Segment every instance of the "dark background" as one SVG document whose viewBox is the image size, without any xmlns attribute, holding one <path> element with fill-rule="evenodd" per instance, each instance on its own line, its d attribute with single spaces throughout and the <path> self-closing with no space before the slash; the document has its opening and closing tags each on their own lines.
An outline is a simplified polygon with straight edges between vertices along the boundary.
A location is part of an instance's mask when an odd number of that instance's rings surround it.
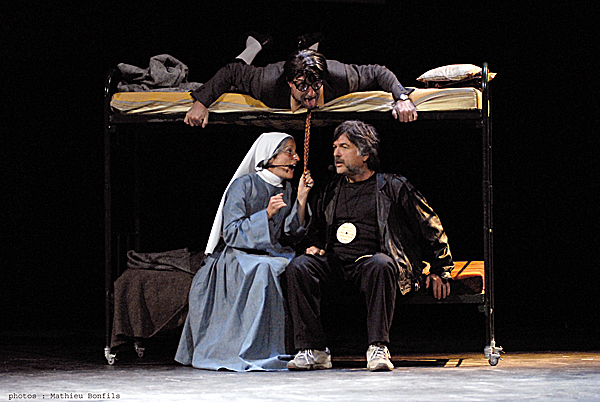
<svg viewBox="0 0 600 402">
<path fill-rule="evenodd" d="M 294 1 L 196 2 L 94 2 L 65 4 L 11 3 L 0 18 L 4 68 L 2 76 L 1 210 L 1 330 L 80 331 L 104 334 L 103 86 L 107 71 L 122 62 L 146 68 L 151 56 L 168 53 L 189 65 L 189 81 L 204 82 L 241 50 L 245 31 L 270 32 L 276 45 L 258 55 L 255 65 L 283 59 L 295 47 L 298 34 L 320 31 L 326 37 L 319 49 L 330 59 L 359 64 L 380 63 L 394 71 L 405 86 L 418 86 L 415 78 L 429 69 L 448 64 L 489 62 L 490 70 L 499 74 L 492 83 L 496 308 L 496 339 L 506 349 L 591 349 L 600 347 L 598 311 L 598 184 L 599 124 L 593 92 L 598 86 L 592 58 L 598 38 L 589 10 L 564 2 L 504 2 L 394 1 L 362 2 Z M 202 249 L 222 190 L 260 130 L 213 125 L 203 130 L 180 124 L 143 127 L 142 213 L 146 252 L 188 247 Z M 467 124 L 422 122 L 381 126 L 384 169 L 404 174 L 425 194 L 447 228 L 455 260 L 482 259 L 480 162 L 480 132 Z M 404 309 L 414 333 L 433 343 L 449 341 L 440 333 L 458 326 L 468 327 L 482 347 L 483 315 L 465 306 Z M 311 147 L 312 169 L 329 164 L 331 130 L 316 131 Z"/>
</svg>

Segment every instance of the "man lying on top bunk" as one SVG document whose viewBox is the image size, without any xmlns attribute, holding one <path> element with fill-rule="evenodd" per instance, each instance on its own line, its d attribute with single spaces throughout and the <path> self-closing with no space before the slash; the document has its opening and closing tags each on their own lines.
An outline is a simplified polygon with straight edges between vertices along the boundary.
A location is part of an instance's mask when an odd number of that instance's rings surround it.
<svg viewBox="0 0 600 402">
<path fill-rule="evenodd" d="M 289 56 L 287 61 L 270 64 L 264 67 L 257 67 L 250 64 L 264 43 L 249 35 L 246 44 L 246 49 L 236 58 L 236 62 L 230 63 L 223 67 L 205 84 L 191 93 L 194 103 L 187 113 L 184 122 L 189 125 L 205 127 L 208 122 L 208 107 L 221 95 L 226 92 L 231 92 L 231 88 L 261 101 L 269 107 L 296 110 L 302 107 L 310 110 L 323 105 L 329 101 L 352 92 L 375 90 L 382 90 L 391 93 L 395 101 L 392 111 L 393 117 L 403 123 L 417 120 L 417 109 L 408 96 L 413 90 L 404 88 L 393 73 L 384 66 L 344 64 L 337 61 L 329 60 L 312 48 L 298 50 Z"/>
</svg>

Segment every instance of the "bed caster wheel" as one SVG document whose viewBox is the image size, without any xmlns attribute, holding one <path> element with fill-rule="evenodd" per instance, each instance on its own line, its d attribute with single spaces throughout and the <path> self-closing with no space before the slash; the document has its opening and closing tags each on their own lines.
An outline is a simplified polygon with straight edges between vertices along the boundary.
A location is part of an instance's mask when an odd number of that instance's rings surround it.
<svg viewBox="0 0 600 402">
<path fill-rule="evenodd" d="M 104 349 L 104 353 L 105 357 L 106 358 L 109 365 L 114 365 L 116 361 L 116 355 L 115 353 L 111 353 L 111 349 L 107 347 L 107 348 Z"/>
<path fill-rule="evenodd" d="M 488 359 L 490 365 L 492 366 L 496 366 L 501 358 L 501 353 L 503 352 L 502 347 L 496 347 L 494 343 L 492 341 L 492 345 L 488 346 L 485 347 L 484 352 L 485 357 Z"/>
<path fill-rule="evenodd" d="M 134 347 L 137 354 L 139 358 L 145 357 L 144 356 L 145 352 L 145 348 L 142 344 L 141 341 L 135 341 L 134 343 Z"/>
</svg>

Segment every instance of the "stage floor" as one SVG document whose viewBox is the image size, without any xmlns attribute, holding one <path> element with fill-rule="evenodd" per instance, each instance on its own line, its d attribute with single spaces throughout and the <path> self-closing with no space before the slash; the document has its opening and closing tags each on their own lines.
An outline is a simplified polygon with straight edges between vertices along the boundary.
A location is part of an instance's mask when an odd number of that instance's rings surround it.
<svg viewBox="0 0 600 402">
<path fill-rule="evenodd" d="M 108 365 L 102 354 L 103 347 L 101 342 L 96 345 L 79 343 L 59 335 L 42 337 L 36 344 L 31 337 L 14 335 L 1 337 L 0 352 L 0 400 L 62 399 L 140 401 L 181 401 L 185 400 L 244 401 L 360 401 L 512 401 L 517 400 L 600 401 L 600 352 L 506 352 L 497 366 L 491 367 L 482 352 L 415 354 L 393 355 L 395 371 L 374 373 L 365 370 L 365 356 L 356 355 L 334 356 L 333 370 L 306 372 L 253 372 L 249 373 L 215 372 L 184 367 L 172 361 L 168 353 L 161 353 L 148 349 L 142 359 L 126 349 L 114 365 Z"/>
</svg>

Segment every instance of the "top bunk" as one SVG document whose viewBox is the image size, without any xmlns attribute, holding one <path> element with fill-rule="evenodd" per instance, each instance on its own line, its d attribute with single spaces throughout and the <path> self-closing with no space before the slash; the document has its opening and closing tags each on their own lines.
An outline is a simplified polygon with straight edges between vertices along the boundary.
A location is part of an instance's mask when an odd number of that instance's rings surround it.
<svg viewBox="0 0 600 402">
<path fill-rule="evenodd" d="M 467 81 L 450 83 L 448 87 L 440 87 L 439 82 L 435 84 L 427 83 L 428 88 L 415 88 L 409 97 L 417 109 L 419 120 L 472 120 L 482 125 L 489 116 L 489 81 L 494 75 L 484 63 L 481 73 Z M 104 98 L 105 104 L 105 123 L 107 127 L 119 124 L 132 124 L 182 122 L 193 101 L 189 92 L 157 91 L 133 92 L 121 92 L 115 91 L 121 74 L 118 69 L 111 69 L 106 77 Z M 249 125 L 274 129 L 302 129 L 305 123 L 307 110 L 302 108 L 294 112 L 290 110 L 270 108 L 261 102 L 247 95 L 236 93 L 224 93 L 208 109 L 210 113 L 209 124 L 228 124 Z M 315 127 L 333 125 L 351 119 L 375 121 L 393 120 L 391 113 L 393 101 L 392 94 L 382 91 L 353 92 L 340 97 L 311 112 L 311 124 Z"/>
</svg>

